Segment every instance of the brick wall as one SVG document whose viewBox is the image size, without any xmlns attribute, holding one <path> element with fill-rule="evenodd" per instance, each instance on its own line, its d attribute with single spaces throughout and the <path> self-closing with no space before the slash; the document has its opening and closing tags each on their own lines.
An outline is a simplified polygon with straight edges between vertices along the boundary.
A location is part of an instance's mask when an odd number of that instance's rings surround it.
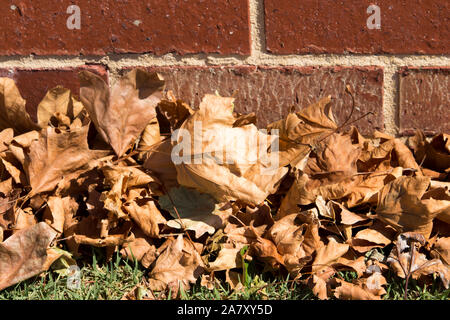
<svg viewBox="0 0 450 320">
<path fill-rule="evenodd" d="M 358 121 L 358 127 L 366 134 L 375 129 L 401 136 L 409 135 L 419 128 L 430 134 L 450 131 L 450 97 L 449 93 L 450 55 L 450 1 L 435 0 L 224 0 L 0 0 L 0 75 L 15 79 L 33 117 L 38 103 L 49 89 L 61 83 L 78 94 L 78 70 L 87 68 L 111 81 L 125 70 L 138 66 L 160 72 L 167 80 L 167 87 L 196 107 L 204 94 L 217 91 L 222 95 L 236 95 L 236 110 L 243 112 L 256 111 L 260 127 L 287 114 L 292 106 L 300 109 L 326 95 L 332 95 L 336 118 L 342 122 L 350 112 L 351 99 L 344 91 L 346 84 L 350 85 L 355 93 L 358 110 L 352 117 L 356 119 L 370 110 L 373 114 Z"/>
</svg>

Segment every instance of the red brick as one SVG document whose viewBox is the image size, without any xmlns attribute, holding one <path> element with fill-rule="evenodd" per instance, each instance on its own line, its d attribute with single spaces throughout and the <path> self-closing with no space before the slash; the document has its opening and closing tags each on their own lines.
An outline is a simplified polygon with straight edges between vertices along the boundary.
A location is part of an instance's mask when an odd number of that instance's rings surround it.
<svg viewBox="0 0 450 320">
<path fill-rule="evenodd" d="M 423 130 L 426 134 L 431 135 L 442 132 L 450 133 L 450 67 L 434 67 L 432 68 L 403 68 L 399 75 L 399 119 L 400 133 L 404 135 L 412 135 L 417 128 Z"/>
<path fill-rule="evenodd" d="M 46 69 L 22 69 L 18 68 L 8 69 L 0 69 L 0 76 L 13 78 L 23 98 L 27 101 L 26 108 L 31 115 L 32 119 L 36 121 L 36 112 L 38 104 L 39 104 L 49 90 L 59 85 L 70 89 L 78 99 L 80 86 L 79 82 L 78 73 L 82 70 L 88 70 L 101 76 L 106 81 L 108 81 L 108 75 L 106 70 L 103 66 L 97 65 L 87 65 L 74 68 Z"/>
<path fill-rule="evenodd" d="M 350 85 L 355 92 L 356 106 L 360 109 L 353 114 L 352 121 L 369 111 L 378 113 L 374 116 L 370 115 L 357 122 L 357 126 L 366 133 L 370 132 L 374 129 L 383 130 L 383 69 L 376 67 L 359 68 L 343 67 L 330 68 L 272 67 L 264 67 L 243 66 L 239 67 L 162 67 L 148 68 L 162 74 L 166 80 L 167 89 L 173 90 L 176 96 L 197 107 L 205 94 L 217 92 L 223 96 L 230 96 L 235 92 L 235 100 L 236 111 L 244 113 L 257 112 L 258 127 L 262 127 L 287 115 L 292 105 L 299 110 L 311 104 L 328 95 L 333 97 L 333 110 L 338 121 L 341 125 L 350 114 L 351 97 L 344 92 L 346 84 Z"/>
<path fill-rule="evenodd" d="M 247 0 L 209 0 L 199 1 L 157 0 L 79 0 L 39 1 L 38 5 L 35 0 L 6 0 L 7 4 L 2 4 L 0 12 L 0 55 L 26 55 L 30 54 L 43 55 L 101 55 L 115 53 L 140 53 L 149 52 L 159 55 L 171 52 L 186 54 L 203 52 L 209 53 L 250 55 L 249 8 Z M 68 30 L 66 23 L 71 14 L 66 13 L 68 7 L 75 4 L 79 6 L 81 11 L 81 29 Z M 15 6 L 15 11 L 10 7 Z"/>
<path fill-rule="evenodd" d="M 450 25 L 449 20 L 450 2 L 439 0 L 361 0 L 357 1 L 313 0 L 294 1 L 290 0 L 265 0 L 266 47 L 269 52 L 280 54 L 307 53 L 362 53 L 369 54 L 380 53 L 403 54 L 448 54 L 450 49 Z M 370 29 L 366 26 L 369 15 L 366 9 L 372 4 L 380 6 L 381 12 L 381 30 Z"/>
</svg>

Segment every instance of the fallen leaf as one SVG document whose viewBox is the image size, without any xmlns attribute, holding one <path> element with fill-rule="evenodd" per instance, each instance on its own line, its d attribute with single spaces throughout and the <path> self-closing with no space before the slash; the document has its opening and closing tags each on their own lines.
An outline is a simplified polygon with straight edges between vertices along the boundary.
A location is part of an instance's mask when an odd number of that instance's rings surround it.
<svg viewBox="0 0 450 320">
<path fill-rule="evenodd" d="M 81 102 L 77 101 L 72 95 L 71 90 L 58 86 L 50 90 L 49 90 L 44 98 L 39 104 L 37 108 L 37 113 L 38 125 L 42 128 L 47 127 L 51 118 L 57 114 L 67 116 L 70 121 L 69 124 L 77 117 L 84 108 Z"/>
<path fill-rule="evenodd" d="M 271 144 L 276 138 L 258 131 L 254 125 L 233 128 L 234 118 L 232 112 L 234 98 L 225 98 L 207 94 L 202 101 L 198 110 L 184 122 L 174 139 L 174 145 L 175 155 L 183 150 L 183 156 L 178 159 L 179 163 L 175 163 L 178 181 L 181 185 L 194 188 L 201 192 L 208 193 L 215 197 L 219 202 L 238 199 L 254 205 L 261 204 L 268 195 L 275 192 L 282 177 L 287 173 L 288 169 L 277 165 L 279 158 L 278 152 L 266 152 Z"/>
<path fill-rule="evenodd" d="M 44 271 L 43 267 L 47 257 L 47 249 L 58 233 L 44 222 L 41 222 L 29 228 L 18 232 L 10 237 L 0 244 L 0 290 L 20 282 L 38 274 Z"/>
<path fill-rule="evenodd" d="M 378 197 L 377 218 L 392 226 L 401 232 L 420 232 L 427 238 L 432 230 L 433 220 L 442 210 L 447 210 L 450 206 L 450 201 L 430 199 L 421 200 L 430 184 L 430 178 L 426 177 L 410 177 L 404 176 L 396 179 L 385 186 L 380 192 Z"/>
<path fill-rule="evenodd" d="M 184 239 L 182 235 L 180 235 L 175 239 L 165 241 L 170 241 L 170 243 L 157 259 L 153 268 L 149 274 L 149 284 L 151 289 L 155 291 L 163 291 L 170 283 L 174 283 L 177 288 L 180 282 L 185 289 L 189 288 L 190 284 L 196 282 L 197 278 L 199 278 L 204 271 L 204 265 L 199 254 L 191 243 Z"/>
<path fill-rule="evenodd" d="M 335 279 L 335 281 L 339 286 L 334 289 L 334 294 L 337 299 L 348 300 L 381 300 L 381 297 L 377 296 L 373 294 L 368 290 L 358 285 L 353 284 L 339 279 Z"/>
<path fill-rule="evenodd" d="M 0 130 L 9 128 L 13 128 L 16 134 L 20 134 L 33 130 L 40 128 L 31 119 L 25 108 L 26 102 L 21 96 L 19 91 L 13 80 L 9 78 L 0 78 Z"/>
<path fill-rule="evenodd" d="M 333 238 L 330 238 L 328 244 L 318 249 L 317 253 L 312 265 L 312 272 L 320 277 L 321 275 L 326 274 L 336 260 L 344 255 L 349 249 L 349 245 L 336 242 Z"/>
<path fill-rule="evenodd" d="M 152 199 L 144 197 L 140 198 L 136 195 L 129 200 L 123 204 L 125 210 L 131 217 L 138 227 L 148 236 L 154 238 L 158 238 L 159 236 L 160 229 L 159 225 L 166 224 L 166 219 L 162 215 Z"/>
<path fill-rule="evenodd" d="M 445 287 L 448 289 L 450 284 L 450 269 L 448 265 L 443 264 L 441 260 L 439 259 L 428 260 L 424 254 L 419 252 L 419 247 L 425 243 L 425 238 L 421 233 L 407 232 L 399 235 L 396 240 L 395 247 L 392 249 L 387 261 L 399 277 L 405 278 L 409 276 L 416 279 L 423 275 L 436 274 L 440 277 Z"/>
<path fill-rule="evenodd" d="M 433 247 L 433 252 L 432 250 L 431 255 L 435 258 L 441 259 L 445 264 L 450 265 L 450 237 L 440 237 L 435 243 Z"/>
<path fill-rule="evenodd" d="M 214 234 L 216 228 L 220 228 L 223 223 L 221 219 L 215 212 L 218 208 L 218 204 L 213 197 L 208 194 L 201 193 L 194 189 L 183 187 L 179 187 L 170 189 L 167 195 L 164 195 L 159 198 L 159 203 L 162 209 L 169 211 L 171 215 L 176 220 L 169 220 L 167 223 L 168 226 L 179 229 L 191 230 L 195 232 L 195 237 L 197 238 L 201 237 L 204 233 Z"/>
<path fill-rule="evenodd" d="M 29 153 L 25 154 L 24 167 L 30 182 L 32 188 L 30 196 L 47 191 L 52 191 L 63 179 L 70 180 L 91 169 L 95 165 L 92 161 L 100 157 L 105 152 L 97 152 L 89 149 L 87 140 L 88 130 L 88 125 L 81 128 L 67 132 L 61 131 L 57 129 L 49 127 L 43 130 L 42 136 L 38 140 L 31 143 Z"/>
<path fill-rule="evenodd" d="M 162 92 L 164 88 L 164 81 L 157 73 L 149 73 L 140 69 L 134 69 L 116 81 L 110 90 L 102 78 L 88 71 L 84 71 L 80 72 L 80 98 L 97 130 L 105 141 L 110 144 L 119 158 L 129 149 L 131 145 L 142 132 L 148 124 L 156 115 L 155 109 L 162 97 Z"/>
</svg>

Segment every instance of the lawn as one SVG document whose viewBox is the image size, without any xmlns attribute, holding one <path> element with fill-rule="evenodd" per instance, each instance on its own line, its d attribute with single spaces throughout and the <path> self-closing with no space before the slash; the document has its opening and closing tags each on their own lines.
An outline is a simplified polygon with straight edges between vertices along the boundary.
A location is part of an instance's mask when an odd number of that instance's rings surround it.
<svg viewBox="0 0 450 320">
<path fill-rule="evenodd" d="M 10 287 L 0 292 L 0 300 L 116 300 L 120 299 L 140 282 L 145 275 L 145 269 L 138 263 L 121 259 L 117 254 L 109 263 L 102 262 L 102 257 L 98 258 L 98 253 L 94 252 L 92 261 L 85 263 L 81 270 L 81 287 L 77 289 L 67 289 L 67 276 L 53 271 L 49 271 Z M 223 283 L 210 290 L 200 285 L 199 280 L 188 292 L 180 291 L 177 296 L 178 299 L 189 300 L 227 300 L 231 299 L 258 300 L 312 300 L 317 299 L 307 286 L 287 279 L 274 278 L 265 273 L 255 274 L 249 271 L 249 279 L 245 288 L 238 292 L 231 290 L 228 284 Z M 421 285 L 415 280 L 409 281 L 408 300 L 449 300 L 450 289 L 445 289 L 437 278 L 432 285 Z M 389 273 L 386 278 L 388 282 L 386 288 L 387 294 L 382 297 L 386 300 L 404 300 L 404 294 L 405 280 L 396 277 Z M 338 272 L 335 276 L 351 281 L 357 275 L 351 272 Z M 158 299 L 171 299 L 171 293 L 154 293 Z"/>
</svg>

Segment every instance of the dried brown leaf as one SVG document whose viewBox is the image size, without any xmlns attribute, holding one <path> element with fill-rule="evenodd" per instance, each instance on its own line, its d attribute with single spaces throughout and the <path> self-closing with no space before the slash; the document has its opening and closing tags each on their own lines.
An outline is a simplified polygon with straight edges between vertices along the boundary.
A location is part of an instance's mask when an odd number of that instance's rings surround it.
<svg viewBox="0 0 450 320">
<path fill-rule="evenodd" d="M 105 141 L 109 143 L 117 155 L 120 157 L 126 152 L 149 123 L 156 115 L 155 109 L 162 97 L 162 92 L 164 88 L 164 81 L 157 73 L 149 73 L 140 69 L 134 69 L 123 76 L 114 84 L 110 90 L 102 78 L 88 71 L 82 71 L 80 74 L 80 97 L 83 104 L 87 110 L 97 130 Z"/>
<path fill-rule="evenodd" d="M 13 235 L 0 244 L 0 290 L 20 282 L 45 271 L 43 267 L 47 257 L 47 249 L 58 233 L 45 223 L 44 221 L 29 228 L 21 231 Z"/>
</svg>

